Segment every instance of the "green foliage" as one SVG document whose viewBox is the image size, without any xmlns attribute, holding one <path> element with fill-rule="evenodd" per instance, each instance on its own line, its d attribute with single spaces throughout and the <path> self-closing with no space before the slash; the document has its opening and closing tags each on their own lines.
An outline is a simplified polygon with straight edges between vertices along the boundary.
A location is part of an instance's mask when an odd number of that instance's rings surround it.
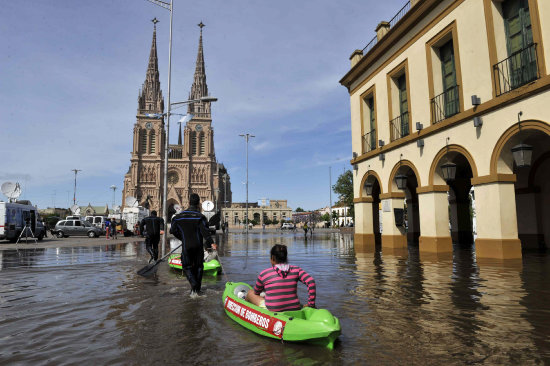
<svg viewBox="0 0 550 366">
<path fill-rule="evenodd" d="M 271 221 L 268 217 L 265 217 L 264 220 L 264 224 L 267 225 L 271 225 L 273 223 L 272 219 Z"/>
<path fill-rule="evenodd" d="M 295 211 L 296 212 L 305 212 L 303 208 L 299 207 L 297 207 Z"/>
<path fill-rule="evenodd" d="M 272 220 L 272 224 L 276 225 L 280 223 L 279 222 L 277 219 L 273 219 L 275 220 Z"/>
<path fill-rule="evenodd" d="M 334 192 L 339 196 L 339 202 L 346 205 L 346 206 L 350 207 L 349 216 L 354 217 L 354 208 L 353 201 L 354 197 L 353 192 L 353 175 L 351 170 L 347 170 L 342 174 L 338 178 L 336 184 L 332 187 Z"/>
<path fill-rule="evenodd" d="M 324 221 L 329 222 L 330 220 L 330 215 L 327 213 L 323 214 L 321 217 L 322 221 Z"/>
</svg>

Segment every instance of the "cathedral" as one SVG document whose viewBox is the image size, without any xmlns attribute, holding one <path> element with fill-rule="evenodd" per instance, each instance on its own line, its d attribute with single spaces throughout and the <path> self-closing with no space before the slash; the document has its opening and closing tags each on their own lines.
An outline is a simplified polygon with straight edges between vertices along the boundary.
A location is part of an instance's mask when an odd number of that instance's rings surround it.
<svg viewBox="0 0 550 366">
<path fill-rule="evenodd" d="M 169 218 L 175 211 L 174 206 L 187 207 L 190 193 L 197 193 L 201 198 L 201 202 L 208 200 L 214 202 L 216 211 L 221 210 L 222 206 L 231 204 L 231 186 L 229 174 L 223 164 L 217 162 L 214 146 L 214 133 L 211 114 L 211 102 L 196 102 L 188 105 L 187 113 L 193 116 L 184 126 L 179 124 L 178 144 L 169 144 L 167 200 Z M 133 146 L 129 169 L 124 178 L 124 186 L 122 200 L 123 207 L 127 197 L 135 197 L 141 205 L 158 211 L 161 215 L 164 173 L 164 150 L 166 134 L 164 119 L 153 118 L 151 115 L 164 113 L 164 98 L 160 87 L 156 41 L 156 19 L 155 22 L 151 47 L 145 81 L 139 93 L 136 121 L 133 131 Z M 193 82 L 188 100 L 196 100 L 208 95 L 203 51 L 202 30 L 203 26 L 201 22 L 198 51 Z M 177 119 L 172 110 L 171 122 Z"/>
</svg>

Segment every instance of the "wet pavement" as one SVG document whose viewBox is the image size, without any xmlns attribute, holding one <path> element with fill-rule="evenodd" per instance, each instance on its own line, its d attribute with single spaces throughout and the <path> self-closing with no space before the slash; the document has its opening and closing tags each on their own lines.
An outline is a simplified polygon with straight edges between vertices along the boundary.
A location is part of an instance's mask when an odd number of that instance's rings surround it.
<svg viewBox="0 0 550 366">
<path fill-rule="evenodd" d="M 229 280 L 253 283 L 258 273 L 269 265 L 268 250 L 276 243 L 288 244 L 290 262 L 299 265 L 315 277 L 318 291 L 317 307 L 327 308 L 341 320 L 342 334 L 333 351 L 309 345 L 284 343 L 256 335 L 233 322 L 224 314 L 221 299 L 226 277 L 206 278 L 203 282 L 207 294 L 197 299 L 188 298 L 189 286 L 180 273 L 162 265 L 156 278 L 146 279 L 135 274 L 148 261 L 143 242 L 137 242 L 71 247 L 55 247 L 0 250 L 0 364 L 91 364 L 114 365 L 173 364 L 242 364 L 267 365 L 362 364 L 371 365 L 420 364 L 424 365 L 503 364 L 533 365 L 550 363 L 550 260 L 548 254 L 526 253 L 522 261 L 504 264 L 498 261 L 477 263 L 472 250 L 457 248 L 453 256 L 446 258 L 425 258 L 412 247 L 407 251 L 354 253 L 352 236 L 335 233 L 317 233 L 305 242 L 302 233 L 252 232 L 247 243 L 243 234 L 218 235 L 222 263 Z M 299 294 L 302 301 L 306 300 L 306 288 L 301 284 Z"/>
</svg>

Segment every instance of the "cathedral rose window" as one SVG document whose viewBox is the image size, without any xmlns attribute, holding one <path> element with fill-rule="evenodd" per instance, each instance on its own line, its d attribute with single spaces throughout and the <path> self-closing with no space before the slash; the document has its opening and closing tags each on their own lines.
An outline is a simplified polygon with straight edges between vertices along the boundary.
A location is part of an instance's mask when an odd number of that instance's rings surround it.
<svg viewBox="0 0 550 366">
<path fill-rule="evenodd" d="M 171 171 L 173 172 L 169 172 L 167 178 L 169 184 L 175 184 L 179 181 L 179 177 L 177 173 L 178 172 Z"/>
</svg>

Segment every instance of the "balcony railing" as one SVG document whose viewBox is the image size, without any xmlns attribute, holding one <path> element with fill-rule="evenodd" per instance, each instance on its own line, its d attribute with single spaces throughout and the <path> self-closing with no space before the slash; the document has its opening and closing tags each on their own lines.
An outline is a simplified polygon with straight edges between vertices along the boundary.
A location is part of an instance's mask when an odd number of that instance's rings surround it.
<svg viewBox="0 0 550 366">
<path fill-rule="evenodd" d="M 375 149 L 376 147 L 376 131 L 377 130 L 373 129 L 371 131 L 364 135 L 363 136 L 363 153 L 366 153 Z"/>
<path fill-rule="evenodd" d="M 460 112 L 459 101 L 459 86 L 453 86 L 441 94 L 431 99 L 431 103 L 432 123 L 437 123 L 456 114 Z"/>
<path fill-rule="evenodd" d="M 183 146 L 175 145 L 171 145 L 169 151 L 169 159 L 182 159 L 183 155 Z"/>
<path fill-rule="evenodd" d="M 405 136 L 409 135 L 409 116 L 408 112 L 405 112 L 393 120 L 390 121 L 391 134 L 390 139 L 392 141 L 394 141 Z"/>
<path fill-rule="evenodd" d="M 410 10 L 411 6 L 410 0 L 408 0 L 406 3 L 399 11 L 389 22 L 390 26 L 390 29 L 394 27 L 409 10 Z M 363 49 L 363 55 L 366 55 L 378 42 L 378 38 L 376 35 Z"/>
<path fill-rule="evenodd" d="M 523 49 L 513 53 L 506 59 L 494 65 L 493 69 L 495 81 L 495 87 L 497 96 L 501 95 L 522 86 L 539 78 L 539 74 L 536 49 L 537 44 L 532 44 Z"/>
</svg>

